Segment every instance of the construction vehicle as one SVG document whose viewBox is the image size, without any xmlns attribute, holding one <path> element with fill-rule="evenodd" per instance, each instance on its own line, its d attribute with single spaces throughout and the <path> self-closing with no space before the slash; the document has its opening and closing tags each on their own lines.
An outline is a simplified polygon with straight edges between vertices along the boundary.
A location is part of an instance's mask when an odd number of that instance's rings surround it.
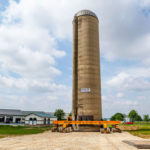
<svg viewBox="0 0 150 150">
<path fill-rule="evenodd" d="M 76 127 L 74 126 L 78 127 L 76 126 L 83 125 L 98 126 L 100 127 L 100 132 L 103 133 L 119 132 L 121 132 L 121 130 L 119 128 L 119 124 L 121 124 L 121 121 L 74 121 L 73 122 L 72 117 L 67 117 L 67 120 L 53 121 L 53 125 L 52 132 L 57 132 L 68 133 L 74 131 L 78 131 L 73 129 Z"/>
</svg>

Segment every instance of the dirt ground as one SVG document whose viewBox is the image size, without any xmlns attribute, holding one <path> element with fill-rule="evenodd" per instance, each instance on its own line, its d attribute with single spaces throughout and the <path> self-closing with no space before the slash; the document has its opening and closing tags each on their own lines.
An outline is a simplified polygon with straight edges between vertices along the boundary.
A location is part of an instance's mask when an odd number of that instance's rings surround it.
<svg viewBox="0 0 150 150">
<path fill-rule="evenodd" d="M 136 148 L 122 142 L 124 140 L 145 140 L 138 137 L 136 137 L 126 132 L 121 133 L 103 134 L 102 134 L 98 132 L 81 132 L 63 133 L 59 133 L 48 131 L 47 132 L 39 134 L 33 135 L 29 135 L 13 137 L 8 137 L 0 139 L 0 150 L 136 150 Z"/>
</svg>

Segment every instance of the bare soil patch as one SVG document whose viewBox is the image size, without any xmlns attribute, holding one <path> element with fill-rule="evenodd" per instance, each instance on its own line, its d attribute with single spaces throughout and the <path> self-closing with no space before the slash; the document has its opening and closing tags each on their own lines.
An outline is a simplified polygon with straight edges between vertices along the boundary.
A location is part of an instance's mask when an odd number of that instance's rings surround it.
<svg viewBox="0 0 150 150">
<path fill-rule="evenodd" d="M 138 130 L 140 128 L 137 126 L 133 125 L 127 126 L 123 126 L 123 125 L 119 127 L 122 131 L 127 131 Z"/>
</svg>

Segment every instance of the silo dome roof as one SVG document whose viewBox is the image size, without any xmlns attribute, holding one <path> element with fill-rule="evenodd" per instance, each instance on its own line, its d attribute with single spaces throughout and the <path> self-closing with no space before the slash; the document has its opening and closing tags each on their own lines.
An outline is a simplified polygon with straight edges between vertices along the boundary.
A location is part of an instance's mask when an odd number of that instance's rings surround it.
<svg viewBox="0 0 150 150">
<path fill-rule="evenodd" d="M 82 16 L 86 15 L 93 16 L 97 18 L 98 18 L 95 13 L 89 10 L 82 10 L 78 12 L 74 15 L 77 16 Z"/>
</svg>

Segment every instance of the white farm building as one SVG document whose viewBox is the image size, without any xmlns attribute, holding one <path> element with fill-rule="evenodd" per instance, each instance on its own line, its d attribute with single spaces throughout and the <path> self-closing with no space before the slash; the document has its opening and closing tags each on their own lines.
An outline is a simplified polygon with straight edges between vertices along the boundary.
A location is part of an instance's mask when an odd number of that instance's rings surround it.
<svg viewBox="0 0 150 150">
<path fill-rule="evenodd" d="M 53 119 L 54 120 L 57 120 L 56 117 L 52 116 L 51 114 L 41 113 L 30 113 L 32 114 L 28 114 L 25 118 L 25 124 L 34 125 L 43 125 L 52 124 Z"/>
<path fill-rule="evenodd" d="M 57 119 L 54 115 L 50 113 L 46 113 L 41 111 L 25 111 L 10 109 L 0 109 L 0 124 L 13 124 L 20 125 L 18 124 L 33 125 L 48 125 L 52 124 L 53 119 L 54 120 L 58 120 Z"/>
</svg>

